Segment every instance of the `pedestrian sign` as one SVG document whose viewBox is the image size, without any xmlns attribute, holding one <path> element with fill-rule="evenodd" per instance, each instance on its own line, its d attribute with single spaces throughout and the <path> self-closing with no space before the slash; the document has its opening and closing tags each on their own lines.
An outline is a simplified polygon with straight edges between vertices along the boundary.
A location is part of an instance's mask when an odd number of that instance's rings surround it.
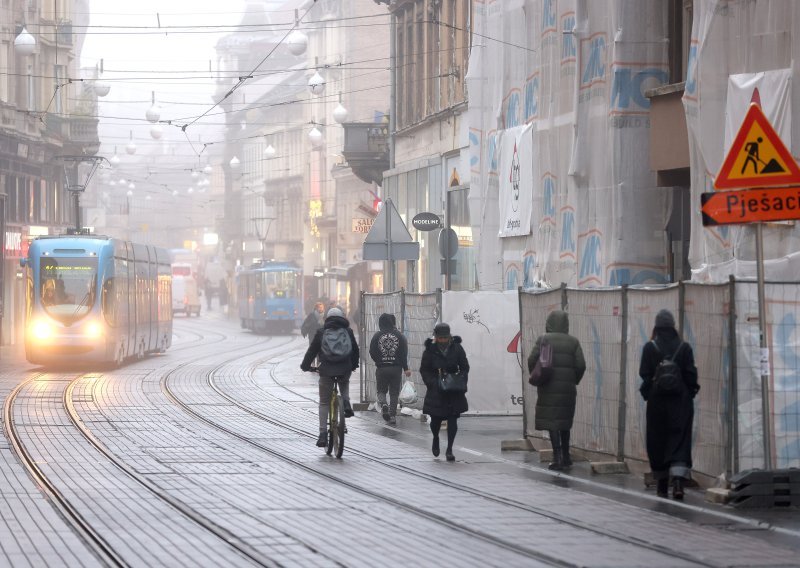
<svg viewBox="0 0 800 568">
<path fill-rule="evenodd" d="M 748 189 L 705 193 L 701 194 L 701 205 L 702 221 L 704 226 L 786 221 L 800 219 L 800 186 L 789 187 Z"/>
<path fill-rule="evenodd" d="M 751 103 L 749 109 L 714 182 L 714 187 L 718 189 L 740 189 L 758 187 L 770 187 L 794 184 L 800 184 L 800 169 L 757 103 Z"/>
</svg>

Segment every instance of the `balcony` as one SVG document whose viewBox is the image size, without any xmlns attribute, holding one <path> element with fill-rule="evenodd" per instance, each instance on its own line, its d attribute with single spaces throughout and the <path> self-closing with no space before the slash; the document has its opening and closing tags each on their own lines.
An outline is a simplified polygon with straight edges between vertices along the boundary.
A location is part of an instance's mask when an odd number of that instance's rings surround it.
<svg viewBox="0 0 800 568">
<path fill-rule="evenodd" d="M 343 155 L 348 165 L 356 176 L 367 183 L 376 183 L 382 186 L 383 172 L 389 168 L 389 132 L 388 125 L 382 121 L 374 123 L 343 123 L 345 137 L 344 142 Z"/>
<path fill-rule="evenodd" d="M 98 133 L 98 120 L 93 118 L 83 117 L 74 117 L 69 119 L 69 140 L 64 142 L 77 149 L 81 148 L 82 152 L 71 151 L 70 153 L 86 153 L 93 154 L 100 148 L 100 143 Z"/>
</svg>

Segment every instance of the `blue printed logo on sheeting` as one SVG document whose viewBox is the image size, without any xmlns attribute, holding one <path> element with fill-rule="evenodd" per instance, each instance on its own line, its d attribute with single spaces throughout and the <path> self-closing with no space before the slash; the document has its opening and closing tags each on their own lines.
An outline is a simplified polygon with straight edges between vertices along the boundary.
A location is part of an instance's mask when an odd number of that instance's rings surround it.
<svg viewBox="0 0 800 568">
<path fill-rule="evenodd" d="M 534 271 L 536 262 L 536 258 L 534 252 L 527 252 L 523 258 L 523 288 L 529 288 L 534 286 Z"/>
<path fill-rule="evenodd" d="M 664 67 L 646 66 L 635 64 L 615 63 L 612 82 L 610 108 L 610 114 L 648 114 L 650 107 L 650 100 L 643 94 L 646 90 L 660 86 L 668 82 L 668 72 Z"/>
<path fill-rule="evenodd" d="M 512 128 L 521 124 L 520 108 L 521 106 L 520 93 L 519 89 L 513 89 L 504 100 L 504 110 L 503 114 L 504 120 L 504 129 Z"/>
<path fill-rule="evenodd" d="M 538 117 L 539 77 L 538 73 L 537 73 L 527 79 L 525 86 L 524 109 L 525 123 L 529 122 Z"/>
<path fill-rule="evenodd" d="M 575 212 L 572 207 L 568 206 L 561 209 L 561 236 L 559 252 L 559 258 L 569 257 L 575 259 L 577 249 L 575 237 Z"/>
<path fill-rule="evenodd" d="M 586 63 L 582 71 L 580 88 L 584 89 L 589 87 L 595 83 L 604 81 L 606 74 L 606 33 L 598 33 L 581 42 L 582 50 L 584 54 Z"/>
<path fill-rule="evenodd" d="M 561 63 L 563 64 L 569 61 L 576 61 L 577 49 L 575 40 L 575 36 L 573 32 L 576 24 L 575 12 L 568 12 L 562 16 L 562 21 L 561 25 L 562 35 Z"/>
<path fill-rule="evenodd" d="M 578 279 L 578 285 L 594 284 L 598 285 L 602 285 L 602 266 L 601 261 L 602 243 L 601 239 L 602 235 L 599 230 L 595 229 L 586 234 L 578 236 L 584 238 L 581 254 Z"/>
</svg>

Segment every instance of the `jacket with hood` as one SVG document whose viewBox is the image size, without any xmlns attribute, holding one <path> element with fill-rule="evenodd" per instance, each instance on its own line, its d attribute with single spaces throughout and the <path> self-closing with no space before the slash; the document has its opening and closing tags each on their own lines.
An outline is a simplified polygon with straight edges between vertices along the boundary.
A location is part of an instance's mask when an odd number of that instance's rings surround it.
<svg viewBox="0 0 800 568">
<path fill-rule="evenodd" d="M 403 370 L 408 370 L 408 351 L 407 340 L 396 328 L 396 319 L 393 314 L 383 313 L 379 318 L 379 329 L 381 330 L 374 334 L 370 342 L 369 353 L 377 367 L 402 367 Z"/>
<path fill-rule="evenodd" d="M 466 354 L 461 344 L 461 337 L 453 336 L 446 349 L 442 351 L 436 342 L 429 338 L 425 342 L 425 349 L 421 359 L 420 373 L 427 388 L 423 406 L 423 412 L 431 416 L 441 417 L 456 416 L 468 410 L 468 403 L 464 393 L 442 393 L 438 387 L 439 372 L 462 372 L 468 380 L 469 366 Z"/>
<path fill-rule="evenodd" d="M 309 370 L 312 362 L 321 353 L 322 335 L 326 329 L 345 328 L 349 335 L 352 346 L 350 358 L 340 362 L 335 362 L 327 361 L 324 357 L 320 356 L 319 366 L 318 371 L 320 376 L 338 376 L 347 375 L 359 367 L 359 348 L 356 339 L 347 319 L 340 316 L 331 316 L 325 319 L 324 325 L 316 333 L 307 351 L 301 364 L 301 368 L 304 372 Z"/>
<path fill-rule="evenodd" d="M 535 430 L 571 430 L 576 406 L 577 386 L 585 373 L 586 367 L 583 353 L 579 341 L 569 334 L 569 322 L 567 313 L 557 309 L 549 314 L 546 321 L 546 333 L 537 339 L 528 359 L 528 370 L 532 370 L 538 360 L 542 340 L 546 339 L 553 349 L 553 377 L 545 384 L 538 387 L 535 414 Z"/>
</svg>

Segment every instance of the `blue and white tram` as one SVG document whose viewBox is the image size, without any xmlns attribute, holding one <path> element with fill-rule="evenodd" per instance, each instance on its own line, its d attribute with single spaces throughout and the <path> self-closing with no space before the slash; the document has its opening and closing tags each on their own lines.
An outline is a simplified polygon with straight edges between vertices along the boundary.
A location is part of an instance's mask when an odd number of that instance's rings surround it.
<svg viewBox="0 0 800 568">
<path fill-rule="evenodd" d="M 36 364 L 111 363 L 120 364 L 129 357 L 143 358 L 149 352 L 164 352 L 171 345 L 172 329 L 170 256 L 165 249 L 132 243 L 103 236 L 79 235 L 37 238 L 31 243 L 28 256 L 22 263 L 28 267 L 26 279 L 26 315 L 25 346 L 27 360 Z"/>
<path fill-rule="evenodd" d="M 302 315 L 302 270 L 293 264 L 286 262 L 263 260 L 238 273 L 237 278 L 238 304 L 241 326 L 257 332 L 278 331 L 289 333 L 298 325 Z"/>
</svg>

